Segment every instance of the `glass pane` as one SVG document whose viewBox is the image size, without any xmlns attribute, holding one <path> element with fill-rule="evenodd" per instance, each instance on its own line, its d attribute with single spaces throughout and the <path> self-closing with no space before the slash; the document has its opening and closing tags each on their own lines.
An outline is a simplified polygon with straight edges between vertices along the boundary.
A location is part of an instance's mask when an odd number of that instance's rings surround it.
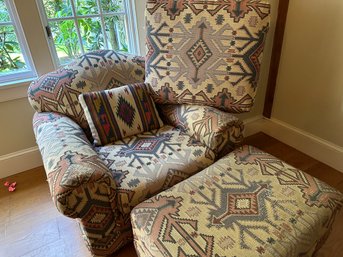
<svg viewBox="0 0 343 257">
<path fill-rule="evenodd" d="M 10 25 L 11 26 L 0 26 L 0 74 L 3 73 L 13 71 L 24 70 L 27 68 L 24 59 L 23 54 L 20 48 L 19 42 L 15 33 L 14 26 Z"/>
<path fill-rule="evenodd" d="M 5 6 L 4 0 L 0 0 L 0 22 L 9 22 L 10 20 L 10 19 L 6 5 Z"/>
<path fill-rule="evenodd" d="M 76 9 L 77 15 L 81 15 L 98 14 L 99 12 L 97 2 L 96 0 L 74 0 Z"/>
<path fill-rule="evenodd" d="M 43 2 L 48 19 L 49 18 L 55 18 L 72 16 L 72 6 L 71 8 L 70 0 L 43 0 Z"/>
<path fill-rule="evenodd" d="M 128 43 L 126 31 L 125 24 L 124 16 L 120 15 L 122 16 L 111 16 L 105 17 L 105 23 L 108 42 L 109 48 L 116 50 L 127 52 L 128 52 Z"/>
<path fill-rule="evenodd" d="M 82 39 L 84 50 L 86 52 L 93 50 L 103 49 L 104 47 L 104 39 L 101 27 L 101 23 L 100 18 L 86 18 L 84 19 L 79 19 L 78 22 Z"/>
<path fill-rule="evenodd" d="M 81 53 L 78 37 L 75 24 L 73 20 L 64 20 L 66 21 L 50 22 L 48 23 L 51 28 L 57 54 L 61 65 L 69 63 L 71 61 Z"/>
<path fill-rule="evenodd" d="M 102 9 L 104 13 L 115 12 L 124 12 L 125 10 L 124 4 L 124 0 L 101 0 Z"/>
</svg>

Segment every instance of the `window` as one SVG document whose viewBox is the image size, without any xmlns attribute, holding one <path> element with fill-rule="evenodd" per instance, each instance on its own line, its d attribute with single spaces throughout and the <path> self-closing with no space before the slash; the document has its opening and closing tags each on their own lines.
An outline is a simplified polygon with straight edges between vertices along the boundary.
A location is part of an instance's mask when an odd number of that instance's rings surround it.
<svg viewBox="0 0 343 257">
<path fill-rule="evenodd" d="M 0 0 L 0 84 L 30 78 L 36 76 L 32 68 L 33 66 L 31 60 L 27 55 L 28 51 L 27 45 L 23 39 L 23 35 L 22 30 L 18 21 L 16 11 L 13 5 L 13 1 L 4 0 Z"/>
<path fill-rule="evenodd" d="M 132 9 L 130 6 L 130 0 L 41 0 L 42 17 L 45 22 L 51 50 L 57 65 L 65 65 L 79 55 L 92 50 L 103 49 L 112 49 L 125 52 L 136 53 L 137 46 L 136 46 L 132 31 L 134 30 Z"/>
</svg>

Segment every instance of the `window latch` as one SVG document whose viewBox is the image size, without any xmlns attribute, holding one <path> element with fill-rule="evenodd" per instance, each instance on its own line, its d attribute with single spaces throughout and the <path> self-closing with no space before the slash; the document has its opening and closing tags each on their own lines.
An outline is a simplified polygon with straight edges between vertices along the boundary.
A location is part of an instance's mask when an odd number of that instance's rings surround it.
<svg viewBox="0 0 343 257">
<path fill-rule="evenodd" d="M 47 26 L 45 27 L 47 35 L 49 39 L 52 39 L 52 34 L 50 26 Z"/>
</svg>

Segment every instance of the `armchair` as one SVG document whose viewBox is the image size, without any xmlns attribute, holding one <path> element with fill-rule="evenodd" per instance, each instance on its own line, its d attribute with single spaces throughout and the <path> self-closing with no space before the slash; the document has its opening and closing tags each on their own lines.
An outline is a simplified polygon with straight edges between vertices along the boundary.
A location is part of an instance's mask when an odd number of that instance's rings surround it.
<svg viewBox="0 0 343 257">
<path fill-rule="evenodd" d="M 144 200 L 162 191 L 200 171 L 214 162 L 220 155 L 225 145 L 232 149 L 242 140 L 242 123 L 232 115 L 209 106 L 174 105 L 159 106 L 161 118 L 166 122 L 162 128 L 126 138 L 109 145 L 97 147 L 93 146 L 89 128 L 82 109 L 77 99 L 79 94 L 92 91 L 101 90 L 144 81 L 144 59 L 107 50 L 86 53 L 70 65 L 45 75 L 32 83 L 28 91 L 29 100 L 36 112 L 33 119 L 34 131 L 44 164 L 53 201 L 62 214 L 78 221 L 88 247 L 95 256 L 108 256 L 133 239 L 129 215 L 132 208 Z"/>
<path fill-rule="evenodd" d="M 202 170 L 240 143 L 243 137 L 243 124 L 231 113 L 248 112 L 253 105 L 264 44 L 269 25 L 269 4 L 263 0 L 252 1 L 164 1 L 148 0 L 146 9 L 148 54 L 145 59 L 108 50 L 97 51 L 83 55 L 72 64 L 43 76 L 31 84 L 28 93 L 30 103 L 36 111 L 33 122 L 35 135 L 43 159 L 53 201 L 61 213 L 78 221 L 89 249 L 95 256 L 109 256 L 132 239 L 130 212 L 137 204 Z M 144 82 L 149 85 L 164 124 L 161 128 L 128 137 L 104 146 L 94 146 L 85 115 L 78 100 L 80 94 L 123 86 L 123 85 Z"/>
</svg>

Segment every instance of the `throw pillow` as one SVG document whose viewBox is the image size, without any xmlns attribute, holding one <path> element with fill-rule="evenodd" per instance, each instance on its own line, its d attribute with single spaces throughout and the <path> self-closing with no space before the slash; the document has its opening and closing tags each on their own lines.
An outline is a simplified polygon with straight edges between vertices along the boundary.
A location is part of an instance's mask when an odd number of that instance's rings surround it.
<svg viewBox="0 0 343 257">
<path fill-rule="evenodd" d="M 91 130 L 95 145 L 105 145 L 123 138 L 151 130 L 160 128 L 163 124 L 156 109 L 155 105 L 149 93 L 149 89 L 146 84 L 140 83 L 142 84 L 134 84 L 108 90 L 86 93 L 79 96 L 80 103 L 83 109 Z"/>
</svg>

